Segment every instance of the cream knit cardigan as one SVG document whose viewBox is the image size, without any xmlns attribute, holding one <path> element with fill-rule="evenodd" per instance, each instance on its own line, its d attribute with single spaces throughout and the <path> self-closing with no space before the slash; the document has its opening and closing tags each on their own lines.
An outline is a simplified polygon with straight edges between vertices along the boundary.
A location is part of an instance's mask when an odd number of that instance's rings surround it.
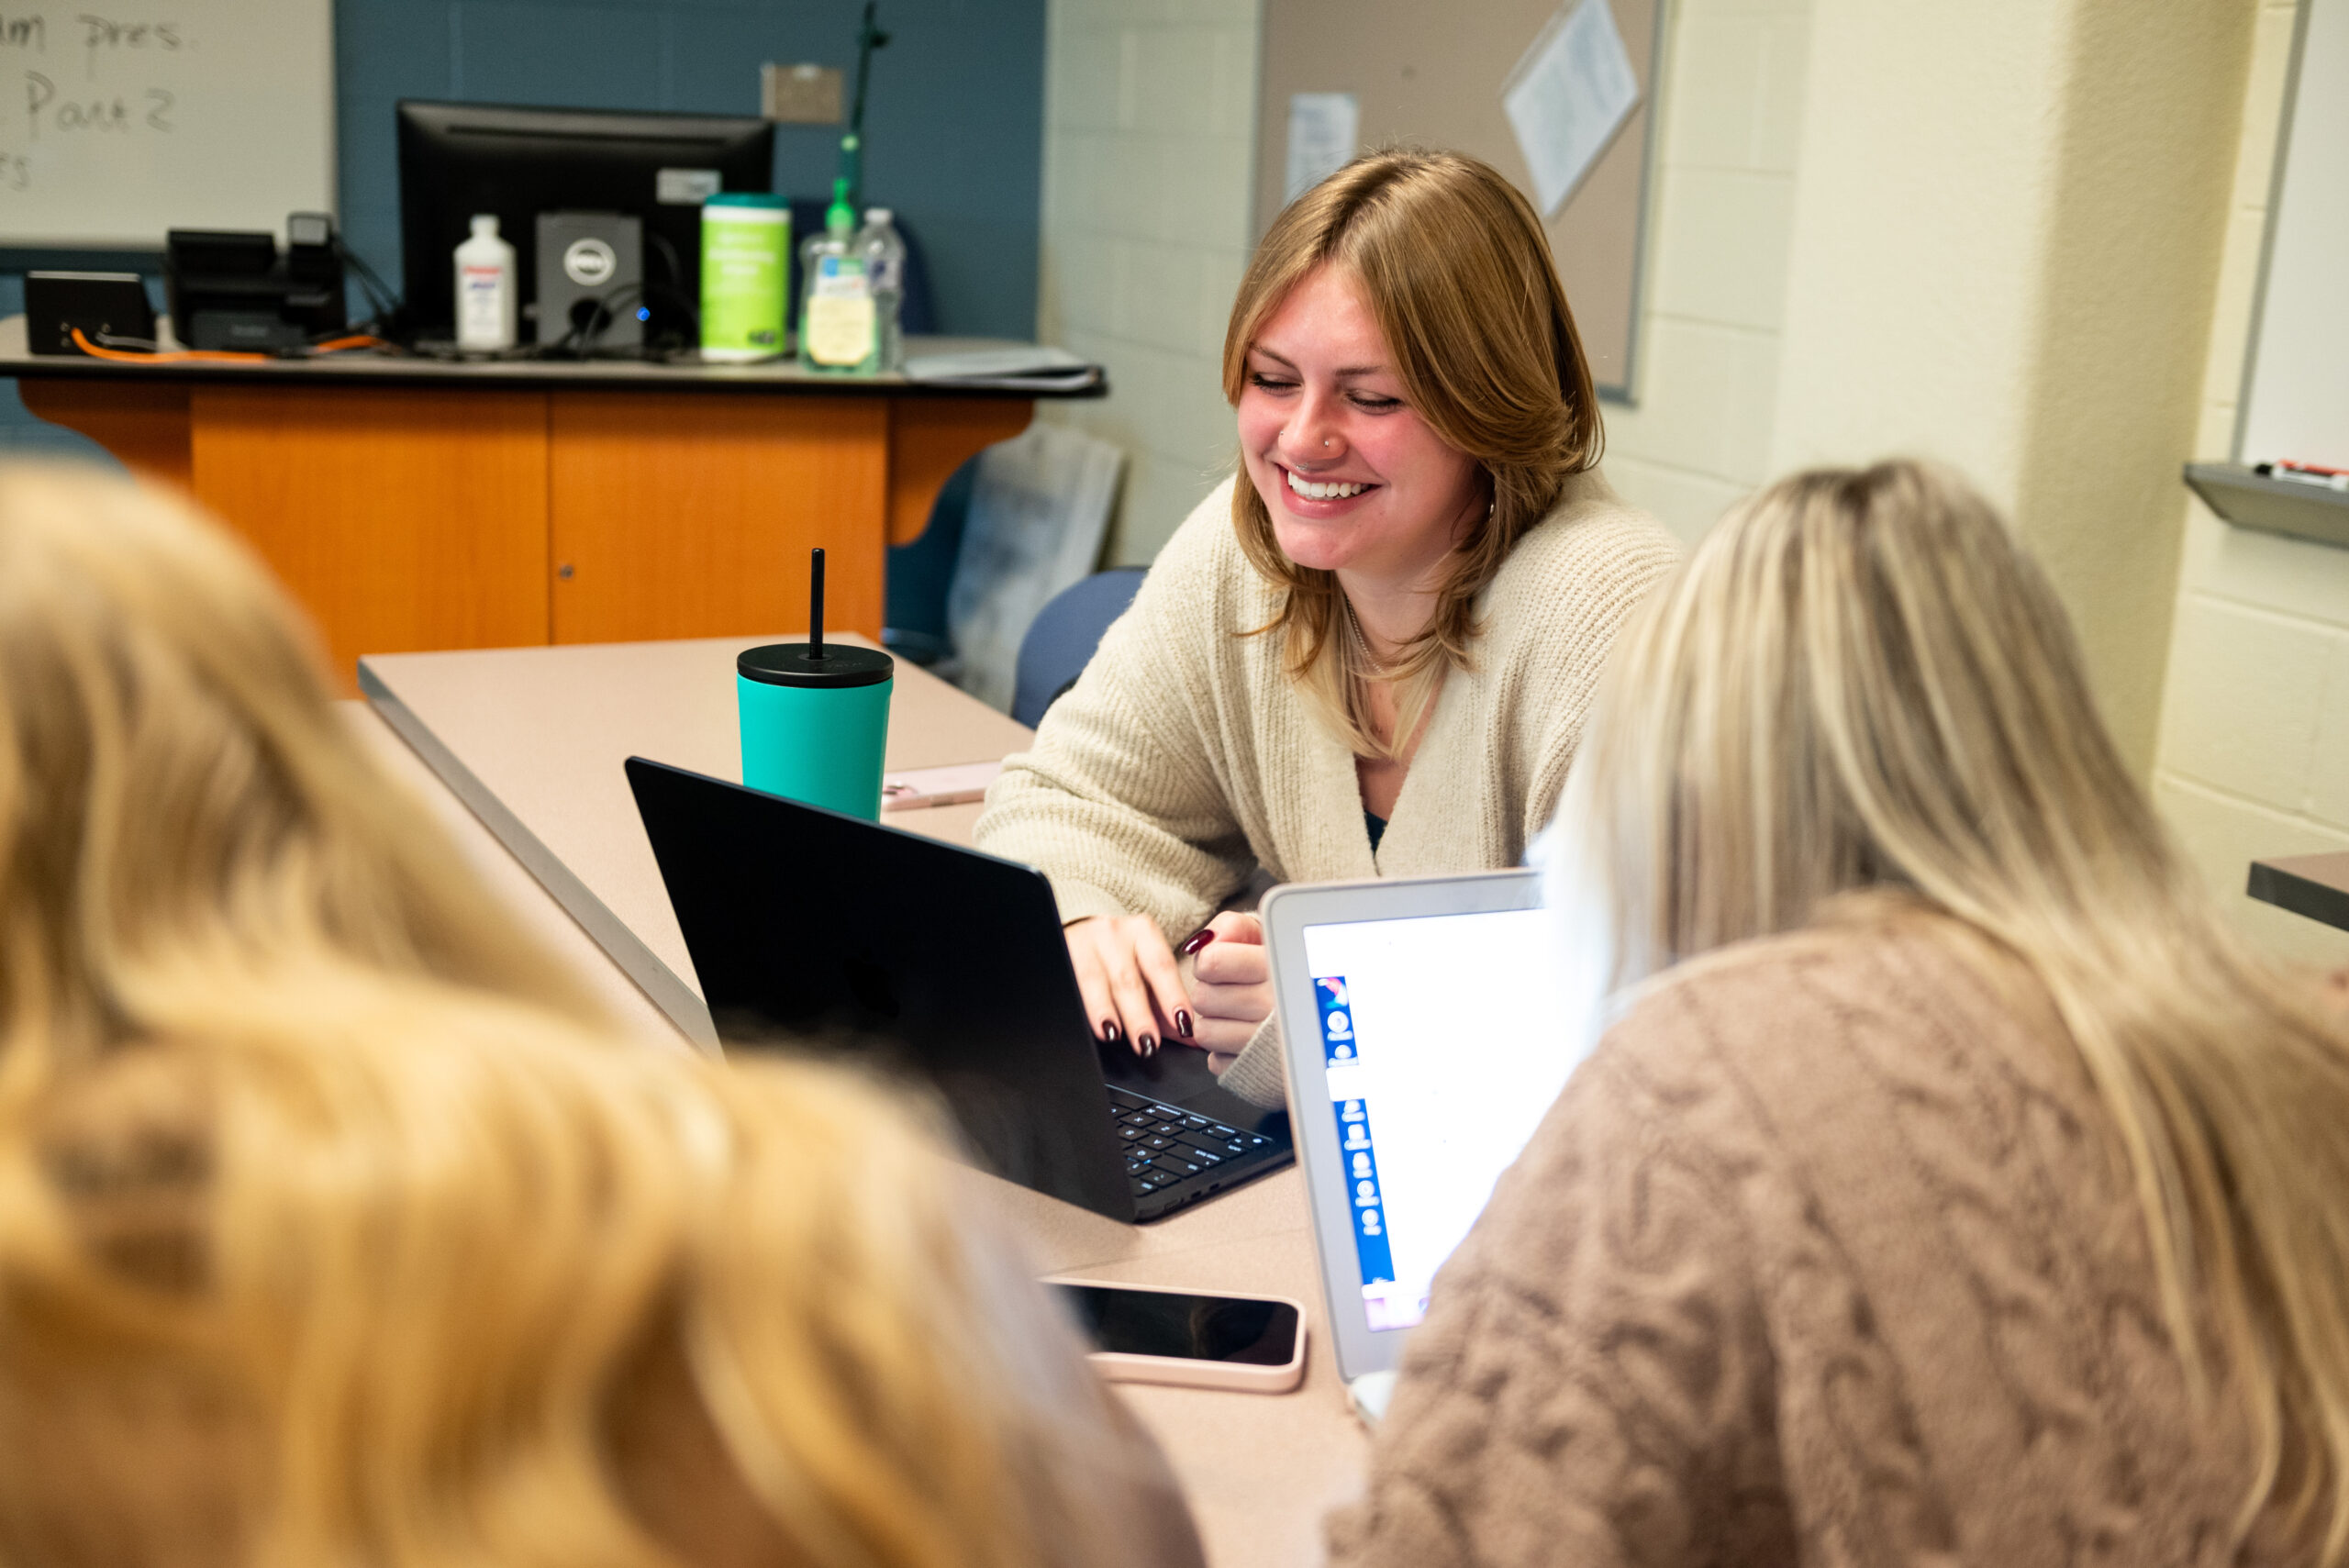
<svg viewBox="0 0 2349 1568">
<path fill-rule="evenodd" d="M 1436 874 L 1515 866 L 1551 813 L 1574 753 L 1602 664 L 1631 608 L 1676 564 L 1678 545 L 1653 518 L 1626 506 L 1594 470 L 1570 478 L 1554 510 L 1523 537 L 1481 596 L 1473 667 L 1448 674 L 1377 851 L 1371 850 L 1352 750 L 1309 709 L 1284 671 L 1281 635 L 1241 636 L 1273 620 L 1280 595 L 1243 557 L 1230 517 L 1231 481 L 1203 500 L 1158 556 L 1130 608 L 1110 627 L 1076 685 L 1051 707 L 1030 751 L 1008 757 L 974 831 L 980 849 L 1040 867 L 1052 884 L 1063 920 L 1141 912 L 1178 942 L 1261 875 L 1273 883 Z M 1279 1105 L 1284 1092 L 1277 1040 L 1269 1019 L 1221 1081 L 1259 1104 Z"/>
</svg>

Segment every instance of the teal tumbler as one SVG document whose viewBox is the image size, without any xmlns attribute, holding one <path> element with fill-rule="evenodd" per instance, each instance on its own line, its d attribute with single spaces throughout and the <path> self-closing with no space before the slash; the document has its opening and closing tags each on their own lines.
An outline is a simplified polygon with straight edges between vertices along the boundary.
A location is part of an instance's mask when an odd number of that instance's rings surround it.
<svg viewBox="0 0 2349 1568">
<path fill-rule="evenodd" d="M 894 662 L 887 653 L 850 644 L 818 642 L 771 644 L 750 649 L 737 658 L 742 782 L 754 788 L 870 820 L 878 820 Z"/>
</svg>

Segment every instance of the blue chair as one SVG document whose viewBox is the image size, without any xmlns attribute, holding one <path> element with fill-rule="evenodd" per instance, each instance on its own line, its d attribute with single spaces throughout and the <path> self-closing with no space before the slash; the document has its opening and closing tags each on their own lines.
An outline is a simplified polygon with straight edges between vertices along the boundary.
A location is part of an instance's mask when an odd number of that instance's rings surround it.
<svg viewBox="0 0 2349 1568">
<path fill-rule="evenodd" d="M 1141 567 L 1104 570 L 1080 581 L 1052 598 L 1037 615 L 1020 643 L 1011 717 L 1033 728 L 1052 702 L 1073 686 L 1094 653 L 1104 632 L 1131 603 L 1146 573 Z"/>
</svg>

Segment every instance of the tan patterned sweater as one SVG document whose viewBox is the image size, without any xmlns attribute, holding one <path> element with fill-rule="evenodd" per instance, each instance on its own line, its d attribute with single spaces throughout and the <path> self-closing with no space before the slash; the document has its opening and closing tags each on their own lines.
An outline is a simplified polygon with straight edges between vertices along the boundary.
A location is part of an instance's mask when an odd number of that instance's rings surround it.
<svg viewBox="0 0 2349 1568">
<path fill-rule="evenodd" d="M 1076 686 L 1049 710 L 1030 751 L 1008 757 L 974 835 L 980 849 L 1041 867 L 1050 879 L 1063 919 L 1141 912 L 1178 942 L 1260 874 L 1273 883 L 1431 874 L 1515 866 L 1553 810 L 1602 664 L 1630 610 L 1678 561 L 1678 547 L 1654 520 L 1623 504 L 1596 471 L 1571 478 L 1556 509 L 1522 538 L 1482 597 L 1475 669 L 1448 675 L 1377 851 L 1371 850 L 1352 751 L 1308 709 L 1284 671 L 1281 638 L 1240 636 L 1272 620 L 1279 597 L 1243 557 L 1230 522 L 1229 481 L 1203 501 L 1160 553 L 1130 611 L 1111 627 Z M 1278 1050 L 1269 1020 L 1223 1081 L 1263 1105 L 1283 1101 Z"/>
<path fill-rule="evenodd" d="M 2157 1299 L 2146 1234 L 2111 1126 L 2045 1002 L 2019 981 L 2021 1006 L 1995 993 L 1916 917 L 1897 929 L 1835 929 L 1736 948 L 1666 981 L 1616 1027 L 1575 1076 L 1439 1280 L 1376 1445 L 1368 1499 L 1331 1520 L 1333 1559 L 1346 1564 L 1750 1564 L 2215 1565 L 2229 1562 L 2230 1524 L 2250 1482 L 2240 1420 L 2224 1393 L 2205 1411 L 2190 1405 Z M 2288 1562 L 2254 1545 L 2243 1562 Z"/>
</svg>

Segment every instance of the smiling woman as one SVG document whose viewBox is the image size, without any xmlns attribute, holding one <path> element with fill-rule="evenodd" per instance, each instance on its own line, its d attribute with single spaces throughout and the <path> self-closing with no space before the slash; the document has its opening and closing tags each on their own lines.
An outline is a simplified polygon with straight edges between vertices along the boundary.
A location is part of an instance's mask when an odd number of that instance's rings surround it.
<svg viewBox="0 0 2349 1568">
<path fill-rule="evenodd" d="M 1149 1055 L 1169 1041 L 1235 1055 L 1225 1085 L 1268 1105 L 1282 1098 L 1266 963 L 1249 895 L 1274 882 L 1464 872 L 1513 865 L 1553 808 L 1600 666 L 1627 613 L 1676 560 L 1670 536 L 1615 495 L 1596 469 L 1603 435 L 1587 368 L 1542 229 L 1526 199 L 1485 163 L 1453 154 L 1395 151 L 1361 158 L 1289 206 L 1262 240 L 1233 306 L 1223 359 L 1224 390 L 1236 409 L 1241 470 L 1186 520 L 1076 686 L 1047 714 L 1032 751 L 1008 760 L 977 829 L 985 849 L 1041 866 L 1054 884 L 1078 981 L 1100 1036 Z"/>
</svg>

